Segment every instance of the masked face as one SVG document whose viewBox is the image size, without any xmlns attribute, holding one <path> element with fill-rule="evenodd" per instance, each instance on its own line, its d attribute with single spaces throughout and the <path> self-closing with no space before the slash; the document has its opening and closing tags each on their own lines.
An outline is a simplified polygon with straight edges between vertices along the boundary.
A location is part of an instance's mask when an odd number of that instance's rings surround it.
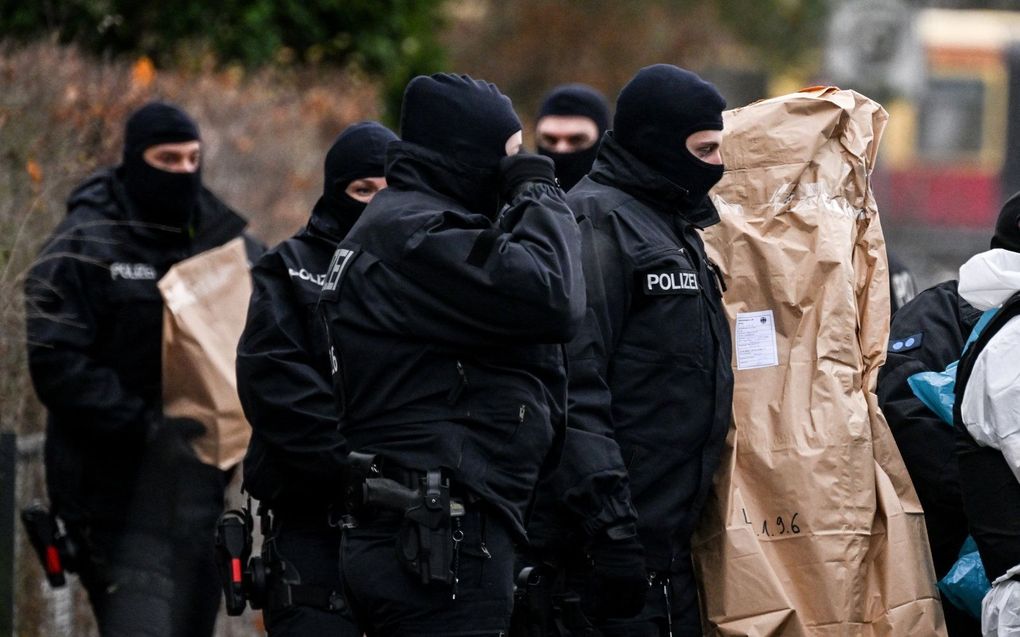
<svg viewBox="0 0 1020 637">
<path fill-rule="evenodd" d="M 539 154 L 549 157 L 554 161 L 556 175 L 563 189 L 568 191 L 589 172 L 598 152 L 599 131 L 595 122 L 589 117 L 573 116 L 547 115 L 539 120 L 536 130 L 537 143 Z"/>
<path fill-rule="evenodd" d="M 158 144 L 145 149 L 141 154 L 127 157 L 124 164 L 124 185 L 139 215 L 146 221 L 178 227 L 188 226 L 197 203 L 201 187 L 200 160 L 201 145 L 198 140 L 184 142 Z"/>
<path fill-rule="evenodd" d="M 368 204 L 378 192 L 387 187 L 387 183 L 385 177 L 366 177 L 351 181 L 345 189 L 345 194 L 352 199 L 363 204 Z"/>
<path fill-rule="evenodd" d="M 716 130 L 702 130 L 690 134 L 685 141 L 685 153 L 682 153 L 687 165 L 680 174 L 678 184 L 687 189 L 692 203 L 701 200 L 722 177 L 724 170 L 721 152 L 722 131 Z"/>
</svg>

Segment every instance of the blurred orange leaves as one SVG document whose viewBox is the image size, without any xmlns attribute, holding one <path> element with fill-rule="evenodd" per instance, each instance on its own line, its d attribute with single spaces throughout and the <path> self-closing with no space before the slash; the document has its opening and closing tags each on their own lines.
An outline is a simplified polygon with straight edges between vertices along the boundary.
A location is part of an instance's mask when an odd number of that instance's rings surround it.
<svg viewBox="0 0 1020 637">
<path fill-rule="evenodd" d="M 131 75 L 132 83 L 135 88 L 146 88 L 151 85 L 155 78 L 156 74 L 156 69 L 151 59 L 147 56 L 142 56 L 133 63 L 131 70 Z"/>
<path fill-rule="evenodd" d="M 26 163 L 25 170 L 34 184 L 41 184 L 43 177 L 43 170 L 39 163 L 33 159 L 29 159 Z"/>
</svg>

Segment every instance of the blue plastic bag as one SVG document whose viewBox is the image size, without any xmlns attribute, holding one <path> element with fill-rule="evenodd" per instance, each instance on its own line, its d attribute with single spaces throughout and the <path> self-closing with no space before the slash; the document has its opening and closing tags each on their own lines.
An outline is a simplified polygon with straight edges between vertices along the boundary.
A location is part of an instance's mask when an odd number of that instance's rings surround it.
<svg viewBox="0 0 1020 637">
<path fill-rule="evenodd" d="M 953 410 L 955 399 L 955 388 L 956 372 L 959 361 L 953 361 L 941 372 L 928 371 L 912 374 L 906 381 L 917 398 L 939 417 L 942 421 L 951 426 L 953 425 Z"/>
<path fill-rule="evenodd" d="M 960 557 L 950 570 L 938 583 L 938 587 L 943 595 L 955 606 L 963 610 L 975 618 L 980 619 L 983 599 L 991 587 L 979 555 L 976 544 L 972 537 L 968 536 L 960 552 Z"/>
<path fill-rule="evenodd" d="M 957 367 L 959 360 L 949 363 L 945 370 L 939 372 L 929 371 L 916 373 L 907 378 L 907 382 L 915 396 L 949 426 L 953 426 L 953 409 L 955 401 L 955 384 Z M 964 352 L 969 345 L 977 339 L 984 328 L 997 312 L 999 308 L 993 308 L 984 312 L 969 336 L 963 348 Z"/>
</svg>

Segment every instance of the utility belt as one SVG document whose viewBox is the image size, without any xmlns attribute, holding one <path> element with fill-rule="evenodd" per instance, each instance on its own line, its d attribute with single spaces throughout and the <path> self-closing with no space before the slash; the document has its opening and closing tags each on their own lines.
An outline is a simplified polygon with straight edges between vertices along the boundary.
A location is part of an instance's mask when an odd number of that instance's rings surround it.
<svg viewBox="0 0 1020 637">
<path fill-rule="evenodd" d="M 397 535 L 397 554 L 403 567 L 424 585 L 450 586 L 455 599 L 461 544 L 464 539 L 463 518 L 470 508 L 473 514 L 480 504 L 478 499 L 461 486 L 456 484 L 440 468 L 423 471 L 409 469 L 385 463 L 378 456 L 354 452 L 349 455 L 349 471 L 344 482 L 344 496 L 338 524 L 345 531 L 376 523 L 391 522 L 400 526 Z"/>
</svg>

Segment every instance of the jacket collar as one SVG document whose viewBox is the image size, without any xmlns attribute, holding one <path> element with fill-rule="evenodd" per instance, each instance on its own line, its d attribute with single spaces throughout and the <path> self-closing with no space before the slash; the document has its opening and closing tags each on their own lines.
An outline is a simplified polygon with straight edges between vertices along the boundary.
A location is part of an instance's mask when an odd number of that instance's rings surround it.
<svg viewBox="0 0 1020 637">
<path fill-rule="evenodd" d="M 128 195 L 114 168 L 106 168 L 98 171 L 86 179 L 69 197 L 67 206 L 68 214 L 81 205 L 103 210 L 112 221 L 121 222 L 135 235 L 163 243 L 180 243 L 190 240 L 195 252 L 214 247 L 240 234 L 248 224 L 245 220 L 221 201 L 210 191 L 203 187 L 199 196 L 199 202 L 192 225 L 192 237 L 182 228 L 157 224 L 140 220 Z"/>
<path fill-rule="evenodd" d="M 718 212 L 708 196 L 699 201 L 691 202 L 687 190 L 671 181 L 643 162 L 621 146 L 609 131 L 603 137 L 598 155 L 589 176 L 596 182 L 615 187 L 639 199 L 654 208 L 675 213 L 694 226 L 703 229 L 720 222 Z"/>
<path fill-rule="evenodd" d="M 338 243 L 348 234 L 358 218 L 352 215 L 339 215 L 329 209 L 329 205 L 321 196 L 314 206 L 307 227 L 311 233 L 320 236 Z"/>
<path fill-rule="evenodd" d="M 498 212 L 498 172 L 495 167 L 487 168 L 467 164 L 409 142 L 400 141 L 390 143 L 387 150 L 386 172 L 388 187 L 406 191 L 423 191 L 447 198 L 472 212 L 484 214 L 493 219 Z"/>
</svg>

